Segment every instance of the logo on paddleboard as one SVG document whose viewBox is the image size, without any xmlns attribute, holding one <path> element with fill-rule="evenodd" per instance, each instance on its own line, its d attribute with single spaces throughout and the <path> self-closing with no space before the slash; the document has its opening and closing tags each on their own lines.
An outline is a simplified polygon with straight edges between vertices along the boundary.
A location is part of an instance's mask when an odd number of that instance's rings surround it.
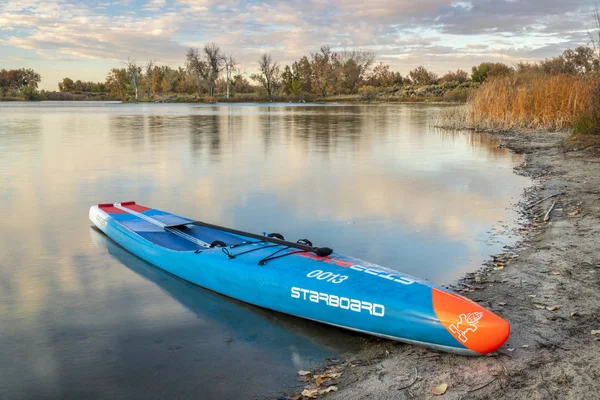
<svg viewBox="0 0 600 400">
<path fill-rule="evenodd" d="M 483 316 L 483 312 L 474 312 L 467 314 L 462 314 L 458 317 L 460 318 L 458 323 L 449 326 L 449 330 L 456 335 L 465 344 L 468 340 L 467 333 L 477 331 L 477 326 L 479 322 Z"/>
<path fill-rule="evenodd" d="M 98 215 L 96 215 L 96 220 L 101 227 L 105 227 L 107 222 L 106 221 L 106 220 Z"/>
</svg>

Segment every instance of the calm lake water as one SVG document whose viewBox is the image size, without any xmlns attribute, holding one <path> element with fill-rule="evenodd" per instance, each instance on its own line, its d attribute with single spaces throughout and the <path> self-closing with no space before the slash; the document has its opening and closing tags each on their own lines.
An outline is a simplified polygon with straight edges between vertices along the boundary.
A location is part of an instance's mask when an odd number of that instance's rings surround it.
<svg viewBox="0 0 600 400">
<path fill-rule="evenodd" d="M 518 217 L 510 208 L 530 181 L 511 172 L 523 159 L 497 147 L 496 139 L 468 132 L 451 133 L 430 128 L 441 105 L 224 105 L 72 103 L 0 103 L 0 279 L 0 398 L 249 398 L 270 396 L 296 384 L 296 373 L 360 346 L 359 335 L 242 304 L 191 285 L 139 260 L 90 227 L 87 211 L 92 204 L 131 200 L 188 217 L 255 232 L 281 232 L 289 239 L 309 238 L 313 243 L 445 285 L 480 266 L 487 257 L 513 241 L 507 229 Z"/>
</svg>

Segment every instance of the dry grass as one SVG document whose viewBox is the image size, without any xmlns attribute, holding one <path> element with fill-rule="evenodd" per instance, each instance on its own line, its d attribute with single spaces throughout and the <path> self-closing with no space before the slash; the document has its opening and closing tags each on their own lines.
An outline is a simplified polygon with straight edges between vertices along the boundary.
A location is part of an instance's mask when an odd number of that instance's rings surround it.
<svg viewBox="0 0 600 400">
<path fill-rule="evenodd" d="M 553 76 L 539 73 L 518 73 L 510 76 L 500 77 L 488 81 L 477 90 L 472 97 L 470 115 L 472 125 L 478 128 L 497 130 L 524 129 L 564 130 L 572 127 L 576 119 L 583 115 L 591 115 L 597 113 L 599 78 L 568 75 L 557 75 Z"/>
<path fill-rule="evenodd" d="M 469 129 L 473 128 L 473 123 L 471 117 L 471 104 L 466 104 L 464 105 L 444 107 L 441 111 L 437 120 L 434 126 L 446 129 Z"/>
<path fill-rule="evenodd" d="M 600 78 L 588 76 L 562 75 L 548 75 L 540 73 L 517 73 L 510 76 L 492 78 L 473 93 L 467 106 L 448 108 L 443 110 L 436 125 L 451 129 L 474 128 L 482 130 L 502 131 L 528 129 L 556 131 L 576 128 L 589 133 L 599 130 L 600 116 Z"/>
</svg>

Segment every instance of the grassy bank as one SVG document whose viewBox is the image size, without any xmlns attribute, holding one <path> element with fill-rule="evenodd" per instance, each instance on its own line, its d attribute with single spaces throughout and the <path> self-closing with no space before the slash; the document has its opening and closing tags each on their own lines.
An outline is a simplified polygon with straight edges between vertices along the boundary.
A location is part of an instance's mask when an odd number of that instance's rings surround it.
<svg viewBox="0 0 600 400">
<path fill-rule="evenodd" d="M 459 129 L 467 128 L 490 131 L 533 130 L 558 131 L 571 131 L 574 137 L 600 138 L 600 76 L 594 74 L 586 75 L 548 74 L 537 72 L 525 71 L 491 79 L 473 92 L 467 105 L 443 110 L 438 121 L 437 125 L 444 128 Z M 590 143 L 598 143 L 600 140 L 580 139 Z"/>
</svg>

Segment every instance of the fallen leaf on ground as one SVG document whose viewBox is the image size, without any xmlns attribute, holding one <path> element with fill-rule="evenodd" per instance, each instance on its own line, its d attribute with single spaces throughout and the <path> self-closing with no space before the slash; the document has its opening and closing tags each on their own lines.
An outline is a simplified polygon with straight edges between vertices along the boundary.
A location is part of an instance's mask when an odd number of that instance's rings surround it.
<svg viewBox="0 0 600 400">
<path fill-rule="evenodd" d="M 317 390 L 319 389 L 306 389 L 302 391 L 302 396 L 311 398 L 315 398 L 319 391 Z"/>
<path fill-rule="evenodd" d="M 448 385 L 444 383 L 436 387 L 433 387 L 431 390 L 434 395 L 442 395 L 447 391 Z"/>
<path fill-rule="evenodd" d="M 325 389 L 320 390 L 319 393 L 320 394 L 328 393 L 333 391 L 334 392 L 338 390 L 339 389 L 335 386 L 330 386 Z"/>
<path fill-rule="evenodd" d="M 299 372 L 298 370 L 298 375 L 303 376 L 309 375 L 313 373 L 310 371 L 300 370 Z"/>
<path fill-rule="evenodd" d="M 555 311 L 561 308 L 560 307 L 559 305 L 558 305 L 556 305 L 551 307 L 547 307 L 545 308 L 549 311 Z"/>
<path fill-rule="evenodd" d="M 538 309 L 545 309 L 546 307 L 545 305 L 539 304 L 535 304 L 535 307 Z"/>
<path fill-rule="evenodd" d="M 330 379 L 330 378 L 328 375 L 324 374 L 322 375 L 318 375 L 316 376 L 315 385 L 317 387 L 321 386 L 322 383 Z"/>
<path fill-rule="evenodd" d="M 335 379 L 339 378 L 342 374 L 343 373 L 332 373 L 328 374 L 329 377 L 333 379 Z"/>
<path fill-rule="evenodd" d="M 551 275 L 555 275 L 556 276 L 561 275 L 561 273 L 557 271 L 553 271 L 552 270 Z"/>
<path fill-rule="evenodd" d="M 576 209 L 576 210 L 570 213 L 568 213 L 568 216 L 572 217 L 577 215 L 580 214 L 581 210 L 582 209 Z"/>
<path fill-rule="evenodd" d="M 592 330 L 591 333 L 593 335 L 600 335 L 600 330 Z"/>
</svg>

